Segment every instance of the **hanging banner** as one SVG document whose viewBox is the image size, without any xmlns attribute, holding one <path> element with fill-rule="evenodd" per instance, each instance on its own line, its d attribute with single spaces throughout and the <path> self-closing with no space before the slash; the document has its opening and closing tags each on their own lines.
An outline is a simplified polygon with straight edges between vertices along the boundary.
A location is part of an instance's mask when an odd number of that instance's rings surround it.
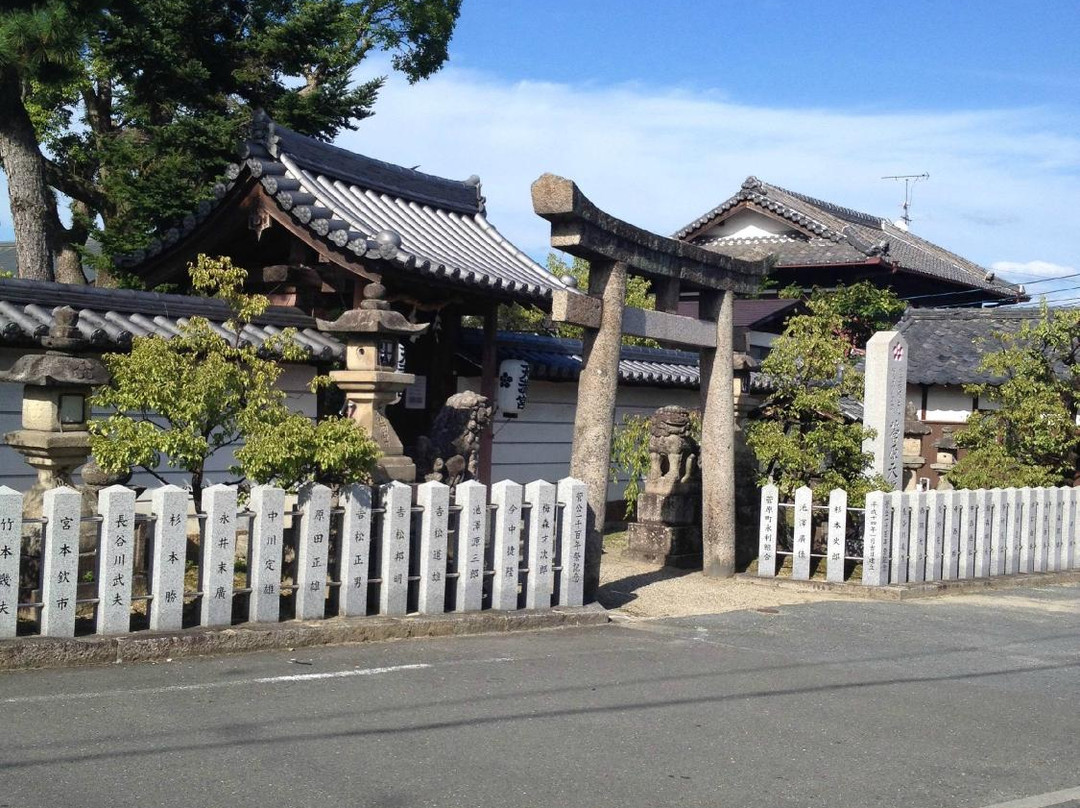
<svg viewBox="0 0 1080 808">
<path fill-rule="evenodd" d="M 498 410 L 504 417 L 515 418 L 524 410 L 526 405 L 529 377 L 529 365 L 527 361 L 511 359 L 502 361 L 499 367 Z"/>
</svg>

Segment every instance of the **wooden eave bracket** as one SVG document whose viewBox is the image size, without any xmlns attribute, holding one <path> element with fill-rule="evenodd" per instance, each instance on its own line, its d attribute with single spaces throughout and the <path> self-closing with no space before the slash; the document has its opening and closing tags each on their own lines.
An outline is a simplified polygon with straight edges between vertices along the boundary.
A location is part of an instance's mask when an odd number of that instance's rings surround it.
<svg viewBox="0 0 1080 808">
<path fill-rule="evenodd" d="M 551 246 L 590 261 L 617 261 L 625 263 L 634 273 L 650 277 L 678 279 L 688 286 L 706 290 L 727 290 L 748 294 L 758 288 L 765 269 L 764 262 L 750 262 L 725 256 L 693 245 L 648 232 L 607 214 L 592 204 L 572 181 L 552 174 L 544 174 L 533 183 L 531 189 L 534 212 L 551 223 Z"/>
</svg>

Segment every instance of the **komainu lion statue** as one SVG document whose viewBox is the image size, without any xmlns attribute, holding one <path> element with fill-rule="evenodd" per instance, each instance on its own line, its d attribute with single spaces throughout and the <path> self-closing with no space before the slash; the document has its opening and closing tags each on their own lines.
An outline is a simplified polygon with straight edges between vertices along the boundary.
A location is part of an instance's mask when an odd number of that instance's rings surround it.
<svg viewBox="0 0 1080 808">
<path fill-rule="evenodd" d="M 459 483 L 476 477 L 482 431 L 490 424 L 493 409 L 487 398 L 471 391 L 466 391 L 449 397 L 434 420 L 429 435 L 420 437 L 416 444 L 416 460 L 418 474 L 428 481 L 438 481 L 454 487 Z"/>
<path fill-rule="evenodd" d="M 667 494 L 679 489 L 699 484 L 699 447 L 691 432 L 691 412 L 685 408 L 677 406 L 666 406 L 657 410 L 651 418 L 649 445 L 650 467 L 645 483 L 646 493 Z"/>
</svg>

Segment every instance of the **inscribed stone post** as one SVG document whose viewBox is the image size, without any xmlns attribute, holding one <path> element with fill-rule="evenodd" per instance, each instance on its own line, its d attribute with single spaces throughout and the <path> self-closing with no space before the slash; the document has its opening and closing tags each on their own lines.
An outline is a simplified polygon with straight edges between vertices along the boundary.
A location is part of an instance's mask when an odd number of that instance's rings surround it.
<svg viewBox="0 0 1080 808">
<path fill-rule="evenodd" d="M 250 508 L 254 515 L 251 524 L 251 555 L 249 562 L 250 583 L 249 618 L 250 622 L 277 622 L 280 616 L 281 570 L 283 555 L 283 530 L 285 507 L 285 493 L 283 489 L 267 485 L 257 485 L 251 489 Z"/>
<path fill-rule="evenodd" d="M 928 511 L 926 541 L 926 548 L 925 581 L 935 581 L 942 580 L 944 539 L 943 535 L 945 518 L 946 506 L 943 493 L 935 490 L 926 493 L 926 506 Z"/>
<path fill-rule="evenodd" d="M 309 483 L 301 487 L 298 498 L 298 508 L 301 512 L 297 534 L 297 567 L 295 610 L 297 619 L 322 619 L 325 615 L 325 607 L 328 551 L 330 532 L 330 489 L 325 485 Z"/>
<path fill-rule="evenodd" d="M 867 494 L 866 499 L 864 531 L 863 535 L 864 545 L 862 584 L 866 586 L 880 586 L 888 584 L 889 566 L 888 544 L 885 538 L 889 522 L 885 513 L 888 507 L 884 492 L 876 491 Z"/>
<path fill-rule="evenodd" d="M 43 514 L 46 520 L 42 553 L 42 605 L 40 621 L 42 636 L 55 636 L 70 637 L 74 635 L 81 503 L 81 494 L 72 488 L 62 487 L 45 491 L 43 499 Z"/>
<path fill-rule="evenodd" d="M 958 579 L 970 579 L 974 577 L 977 533 L 979 516 L 977 495 L 975 490 L 967 490 L 958 493 L 957 498 L 959 503 L 960 525 L 961 532 L 958 547 L 958 568 L 957 575 Z"/>
<path fill-rule="evenodd" d="M 479 611 L 482 607 L 483 567 L 488 516 L 486 487 L 473 479 L 459 484 L 454 491 L 454 500 L 458 510 L 457 542 L 455 555 L 457 576 L 456 583 L 455 612 Z M 584 514 L 584 487 L 582 487 L 582 506 Z M 584 527 L 582 527 L 582 550 L 584 546 Z"/>
<path fill-rule="evenodd" d="M 583 482 L 572 478 L 565 478 L 558 483 L 557 490 L 558 501 L 561 506 L 560 523 L 561 544 L 560 549 L 560 563 L 559 604 L 566 606 L 580 606 L 583 602 L 583 551 L 585 526 L 586 488 Z"/>
<path fill-rule="evenodd" d="M 101 635 L 127 633 L 130 629 L 132 589 L 131 585 L 134 551 L 135 492 L 120 485 L 113 485 L 100 491 L 98 495 L 98 512 L 101 517 L 101 525 L 97 572 L 99 602 L 97 609 L 96 632 Z"/>
<path fill-rule="evenodd" d="M 1067 490 L 1066 496 L 1071 503 L 1068 525 L 1063 550 L 1064 554 L 1062 568 L 1064 570 L 1071 570 L 1080 566 L 1080 488 L 1073 487 Z"/>
<path fill-rule="evenodd" d="M 411 487 L 399 481 L 393 481 L 381 487 L 383 513 L 382 526 L 380 576 L 381 580 L 379 605 L 381 615 L 403 615 L 407 613 L 408 598 L 409 540 L 411 529 L 411 512 L 412 492 Z"/>
<path fill-rule="evenodd" d="M 992 535 L 994 520 L 993 515 L 992 492 L 988 490 L 980 490 L 974 493 L 978 511 L 975 541 L 975 552 L 974 577 L 978 578 L 989 577 L 990 573 L 992 556 Z"/>
<path fill-rule="evenodd" d="M 1032 571 L 1037 572 L 1046 572 L 1050 535 L 1050 526 L 1052 519 L 1052 502 L 1049 495 L 1049 490 L 1045 487 L 1035 488 L 1035 501 L 1037 513 L 1034 548 L 1033 552 Z"/>
<path fill-rule="evenodd" d="M 1009 518 L 1009 508 L 1005 489 L 993 489 L 990 494 L 991 504 L 993 514 L 990 539 L 990 559 L 989 576 L 1002 576 L 1005 571 L 1006 554 Z"/>
<path fill-rule="evenodd" d="M 847 492 L 841 489 L 833 489 L 830 493 L 829 501 L 828 534 L 828 547 L 826 565 L 826 576 L 828 581 L 841 583 L 844 581 L 846 558 L 847 502 Z"/>
<path fill-rule="evenodd" d="M 554 547 L 556 485 L 543 481 L 535 481 L 525 486 L 525 499 L 531 506 L 529 514 L 528 565 L 529 569 L 526 585 L 526 608 L 533 609 L 551 607 L 554 584 L 553 558 Z"/>
<path fill-rule="evenodd" d="M 889 331 L 875 333 L 866 344 L 864 387 L 864 425 L 874 431 L 875 435 L 864 442 L 863 451 L 873 455 L 871 473 L 881 474 L 894 491 L 902 489 L 904 421 L 908 362 L 906 340 L 899 332 Z"/>
<path fill-rule="evenodd" d="M 418 610 L 422 614 L 442 614 L 445 610 L 446 580 L 446 566 L 448 546 L 447 534 L 449 517 L 449 486 L 435 481 L 429 481 L 417 486 L 417 505 L 423 509 L 421 517 Z"/>
<path fill-rule="evenodd" d="M 1025 487 L 1020 490 L 1020 496 L 1023 509 L 1023 527 L 1020 540 L 1019 573 L 1029 573 L 1033 571 L 1036 545 L 1036 536 L 1040 520 L 1039 521 L 1038 505 L 1034 489 Z"/>
<path fill-rule="evenodd" d="M 795 490 L 794 507 L 794 526 L 792 578 L 798 580 L 810 580 L 810 560 L 812 520 L 812 491 L 807 485 Z"/>
<path fill-rule="evenodd" d="M 759 577 L 776 577 L 776 553 L 778 546 L 777 538 L 778 522 L 778 487 L 769 483 L 761 489 L 761 508 L 759 524 L 759 548 L 757 573 Z"/>
<path fill-rule="evenodd" d="M 920 491 L 908 495 L 911 508 L 909 532 L 908 582 L 921 582 L 926 580 L 927 568 L 927 537 L 929 517 L 929 509 L 927 505 L 927 496 L 925 492 Z"/>
<path fill-rule="evenodd" d="M 1024 535 L 1024 526 L 1026 522 L 1026 517 L 1024 513 L 1025 505 L 1020 489 L 1011 487 L 1005 489 L 1008 514 L 1005 574 L 1016 574 L 1020 571 L 1021 563 L 1022 548 L 1025 542 Z"/>
<path fill-rule="evenodd" d="M 203 496 L 206 516 L 202 532 L 201 555 L 201 625 L 208 627 L 230 625 L 232 614 L 232 600 L 234 585 L 235 551 L 235 522 L 237 515 L 237 496 L 235 488 L 219 484 L 205 489 Z"/>
<path fill-rule="evenodd" d="M 350 484 L 341 491 L 340 500 L 343 510 L 339 572 L 340 584 L 338 610 L 340 616 L 361 616 L 367 614 L 367 609 L 370 569 L 370 546 L 372 493 L 368 485 Z"/>
<path fill-rule="evenodd" d="M 1049 499 L 1052 504 L 1046 568 L 1047 571 L 1058 571 L 1062 552 L 1063 536 L 1064 498 L 1061 487 L 1050 488 Z"/>
<path fill-rule="evenodd" d="M 151 496 L 151 509 L 154 516 L 151 561 L 151 590 L 153 597 L 150 603 L 150 629 L 154 631 L 172 631 L 182 628 L 188 515 L 188 492 L 174 485 L 166 485 L 154 490 Z"/>
<path fill-rule="evenodd" d="M 890 493 L 888 497 L 892 513 L 890 573 L 890 583 L 903 583 L 907 581 L 909 557 L 909 537 L 911 517 L 911 509 L 909 505 L 909 496 L 902 491 L 895 491 Z"/>
<path fill-rule="evenodd" d="M 953 489 L 942 494 L 942 499 L 944 503 L 944 523 L 942 537 L 942 564 L 941 579 L 946 580 L 954 580 L 958 579 L 959 558 L 961 535 L 961 494 Z"/>
<path fill-rule="evenodd" d="M 520 527 L 523 486 L 511 481 L 505 480 L 492 485 L 491 503 L 496 508 L 493 540 L 493 559 L 492 610 L 513 610 L 517 608 L 518 596 Z"/>
<path fill-rule="evenodd" d="M 20 554 L 22 529 L 22 495 L 7 486 L 0 486 L 0 639 L 16 636 Z"/>
</svg>

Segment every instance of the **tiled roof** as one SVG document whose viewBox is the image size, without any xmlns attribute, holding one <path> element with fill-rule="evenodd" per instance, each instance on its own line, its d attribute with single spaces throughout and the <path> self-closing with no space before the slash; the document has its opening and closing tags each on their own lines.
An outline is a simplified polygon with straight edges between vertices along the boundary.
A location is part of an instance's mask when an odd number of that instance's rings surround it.
<svg viewBox="0 0 1080 808">
<path fill-rule="evenodd" d="M 733 327 L 749 327 L 769 321 L 778 316 L 791 314 L 802 305 L 801 300 L 778 298 L 758 298 L 754 299 L 736 299 L 733 308 Z"/>
<path fill-rule="evenodd" d="M 179 333 L 179 327 L 195 316 L 205 317 L 218 333 L 231 338 L 233 334 L 222 327 L 230 315 L 229 308 L 219 301 L 195 297 L 61 284 L 19 279 L 0 279 L 0 347 L 20 347 L 39 346 L 53 324 L 54 309 L 67 305 L 79 311 L 78 328 L 92 350 L 104 352 L 129 350 L 133 337 L 155 334 L 169 339 Z M 294 308 L 272 307 L 241 331 L 242 341 L 259 348 L 272 336 L 289 327 L 296 329 L 292 340 L 307 352 L 311 362 L 330 362 L 344 359 L 344 345 L 316 330 L 314 320 Z"/>
<path fill-rule="evenodd" d="M 578 379 L 582 364 L 582 342 L 577 340 L 521 333 L 499 332 L 497 339 L 498 359 L 517 359 L 529 362 L 533 378 L 557 381 Z M 695 388 L 699 386 L 700 380 L 697 354 L 673 350 L 622 346 L 619 368 L 620 380 L 626 383 Z M 468 358 L 478 365 L 482 343 L 482 333 L 476 330 L 462 330 L 463 347 Z"/>
<path fill-rule="evenodd" d="M 1040 317 L 1039 308 L 1009 308 L 983 309 L 971 308 L 925 309 L 909 308 L 897 327 L 907 340 L 909 347 L 908 379 L 909 383 L 955 385 L 997 382 L 1002 380 L 978 369 L 984 354 L 995 349 L 998 343 L 994 338 L 996 332 L 1016 332 L 1024 322 L 1032 322 Z"/>
<path fill-rule="evenodd" d="M 449 180 L 359 155 L 298 134 L 261 116 L 256 116 L 253 139 L 246 144 L 244 163 L 229 169 L 229 182 L 214 189 L 220 203 L 234 183 L 248 176 L 257 179 L 275 202 L 316 238 L 350 258 L 384 259 L 414 277 L 435 277 L 452 284 L 492 291 L 527 303 L 549 299 L 554 289 L 567 289 L 563 282 L 504 238 L 487 219 L 479 179 Z M 166 231 L 146 248 L 117 261 L 121 267 L 130 269 L 189 235 L 211 212 L 215 203 L 204 203 L 179 226 Z"/>
<path fill-rule="evenodd" d="M 763 182 L 750 176 L 735 195 L 678 231 L 674 236 L 735 257 L 759 260 L 773 254 L 778 266 L 793 266 L 858 263 L 874 258 L 893 264 L 907 272 L 986 291 L 991 296 L 1002 298 L 1022 297 L 1018 287 L 998 279 L 988 270 L 894 225 L 886 219 L 839 206 Z M 723 214 L 741 204 L 754 206 L 792 223 L 802 233 L 792 236 L 729 239 L 698 236 Z"/>
</svg>

